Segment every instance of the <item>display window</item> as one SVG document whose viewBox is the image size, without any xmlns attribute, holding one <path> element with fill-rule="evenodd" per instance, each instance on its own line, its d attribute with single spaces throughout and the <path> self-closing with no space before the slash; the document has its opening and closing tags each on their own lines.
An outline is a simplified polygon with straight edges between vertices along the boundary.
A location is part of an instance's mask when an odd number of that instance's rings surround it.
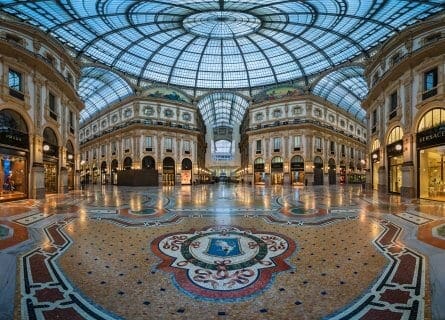
<svg viewBox="0 0 445 320">
<path fill-rule="evenodd" d="M 0 200 L 10 200 L 22 198 L 26 197 L 27 193 L 27 185 L 26 181 L 27 163 L 26 157 L 22 156 L 4 154 L 0 154 Z"/>
<path fill-rule="evenodd" d="M 445 201 L 445 182 L 444 178 L 445 170 L 445 146 L 441 146 L 419 150 L 419 175 L 420 197 L 433 200 Z"/>
</svg>

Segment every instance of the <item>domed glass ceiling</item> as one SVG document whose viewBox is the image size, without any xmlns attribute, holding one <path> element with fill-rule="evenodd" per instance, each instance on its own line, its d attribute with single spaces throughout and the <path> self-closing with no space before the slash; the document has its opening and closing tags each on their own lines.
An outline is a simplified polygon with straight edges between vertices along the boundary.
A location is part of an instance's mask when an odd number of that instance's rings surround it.
<svg viewBox="0 0 445 320">
<path fill-rule="evenodd" d="M 87 57 L 135 77 L 139 81 L 151 81 L 198 89 L 210 89 L 214 88 L 233 89 L 251 88 L 298 79 L 302 79 L 339 65 L 359 55 L 365 55 L 368 50 L 405 27 L 436 12 L 443 10 L 444 0 L 368 0 L 319 0 L 293 1 L 273 0 L 267 1 L 243 0 L 234 1 L 168 0 L 138 1 L 134 0 L 22 1 L 0 0 L 0 9 L 39 27 L 74 49 L 79 57 Z"/>
</svg>

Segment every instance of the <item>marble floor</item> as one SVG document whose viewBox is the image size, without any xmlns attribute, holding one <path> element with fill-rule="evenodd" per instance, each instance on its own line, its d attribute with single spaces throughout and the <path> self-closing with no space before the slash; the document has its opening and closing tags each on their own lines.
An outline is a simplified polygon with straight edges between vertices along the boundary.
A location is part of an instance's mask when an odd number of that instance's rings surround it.
<svg viewBox="0 0 445 320">
<path fill-rule="evenodd" d="M 400 197 L 361 191 L 359 186 L 311 187 L 274 187 L 216 184 L 172 187 L 137 187 L 93 186 L 63 195 L 51 195 L 42 200 L 22 200 L 0 204 L 0 319 L 426 319 L 445 319 L 445 203 L 425 200 L 401 201 Z"/>
</svg>

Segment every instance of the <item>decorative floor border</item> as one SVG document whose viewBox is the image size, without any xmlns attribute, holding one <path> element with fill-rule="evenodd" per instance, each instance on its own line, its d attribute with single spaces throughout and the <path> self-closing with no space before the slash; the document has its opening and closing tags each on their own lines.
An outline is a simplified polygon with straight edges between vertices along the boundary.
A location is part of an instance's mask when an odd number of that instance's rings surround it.
<svg viewBox="0 0 445 320">
<path fill-rule="evenodd" d="M 43 228 L 49 240 L 49 244 L 30 251 L 23 256 L 20 263 L 21 305 L 21 318 L 32 319 L 121 319 L 108 311 L 104 310 L 79 292 L 64 275 L 57 263 L 57 259 L 65 252 L 72 242 L 63 229 L 76 218 L 67 218 Z M 426 262 L 424 256 L 402 245 L 398 241 L 402 228 L 389 221 L 374 218 L 384 229 L 374 241 L 377 248 L 391 261 L 371 288 L 350 305 L 336 313 L 329 315 L 325 319 L 349 319 L 353 318 L 368 319 L 419 319 L 423 317 L 425 310 L 425 274 Z M 128 224 L 120 220 L 105 217 L 101 219 L 126 227 L 134 227 L 136 224 Z M 311 222 L 311 225 L 324 226 L 327 221 Z M 344 220 L 345 218 L 330 218 L 329 224 L 334 220 Z M 137 226 L 145 226 L 143 222 L 138 222 Z"/>
</svg>

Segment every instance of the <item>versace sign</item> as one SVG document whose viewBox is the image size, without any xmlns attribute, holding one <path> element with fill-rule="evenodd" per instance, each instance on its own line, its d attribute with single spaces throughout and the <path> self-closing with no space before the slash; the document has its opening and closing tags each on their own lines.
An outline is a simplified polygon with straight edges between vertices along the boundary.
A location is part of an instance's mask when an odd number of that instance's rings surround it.
<svg viewBox="0 0 445 320">
<path fill-rule="evenodd" d="M 445 144 L 445 127 L 444 125 L 426 130 L 422 132 L 417 133 L 416 137 L 417 147 L 417 148 L 422 149 L 422 148 Z"/>
</svg>

